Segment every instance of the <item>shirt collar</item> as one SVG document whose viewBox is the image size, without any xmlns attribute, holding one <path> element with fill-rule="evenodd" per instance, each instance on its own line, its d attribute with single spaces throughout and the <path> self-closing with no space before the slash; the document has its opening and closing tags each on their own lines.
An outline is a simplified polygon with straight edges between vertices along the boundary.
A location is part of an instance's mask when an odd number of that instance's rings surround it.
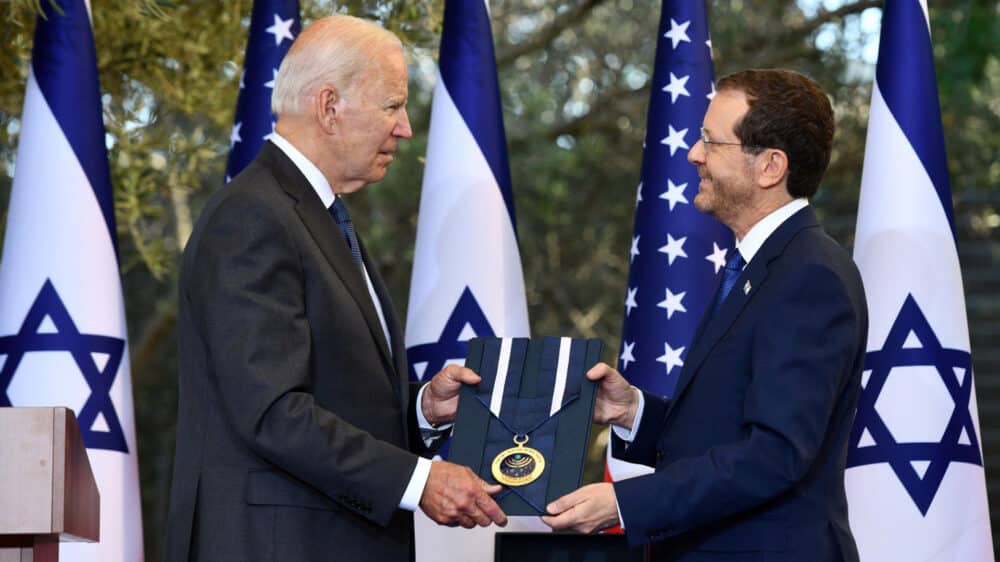
<svg viewBox="0 0 1000 562">
<path fill-rule="evenodd" d="M 326 178 L 316 165 L 311 161 L 286 139 L 276 132 L 271 134 L 269 140 L 283 152 L 295 165 L 305 177 L 322 202 L 325 208 L 330 208 L 336 196 L 332 190 Z"/>
<path fill-rule="evenodd" d="M 755 224 L 747 233 L 741 241 L 737 242 L 736 246 L 746 263 L 750 262 L 770 235 L 790 217 L 809 204 L 806 198 L 797 198 L 773 211 Z"/>
</svg>

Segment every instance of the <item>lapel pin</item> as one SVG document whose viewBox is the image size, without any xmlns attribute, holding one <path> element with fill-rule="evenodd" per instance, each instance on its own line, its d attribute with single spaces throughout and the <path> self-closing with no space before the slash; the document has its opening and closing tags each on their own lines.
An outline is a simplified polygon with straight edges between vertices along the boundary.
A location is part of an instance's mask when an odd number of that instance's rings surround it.
<svg viewBox="0 0 1000 562">
<path fill-rule="evenodd" d="M 749 293 L 752 287 L 750 282 L 751 281 L 747 280 L 743 288 L 743 291 L 745 295 Z"/>
</svg>

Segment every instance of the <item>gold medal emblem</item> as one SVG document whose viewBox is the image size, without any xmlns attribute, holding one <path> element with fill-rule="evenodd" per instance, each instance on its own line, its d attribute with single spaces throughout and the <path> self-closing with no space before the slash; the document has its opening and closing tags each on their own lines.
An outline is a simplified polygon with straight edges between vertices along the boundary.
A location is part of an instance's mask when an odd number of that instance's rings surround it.
<svg viewBox="0 0 1000 562">
<path fill-rule="evenodd" d="M 541 452 L 535 449 L 523 446 L 529 441 L 528 435 L 514 436 L 513 440 L 516 446 L 503 451 L 494 458 L 492 465 L 492 475 L 499 483 L 509 486 L 523 486 L 536 480 L 543 473 L 545 466 L 545 459 Z"/>
</svg>

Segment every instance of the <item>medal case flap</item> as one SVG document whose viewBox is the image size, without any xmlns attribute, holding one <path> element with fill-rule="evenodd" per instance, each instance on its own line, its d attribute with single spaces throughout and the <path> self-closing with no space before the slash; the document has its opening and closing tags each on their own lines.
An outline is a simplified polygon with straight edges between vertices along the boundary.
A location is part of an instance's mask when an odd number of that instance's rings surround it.
<svg viewBox="0 0 1000 562">
<path fill-rule="evenodd" d="M 479 386 L 465 386 L 461 389 L 449 460 L 469 467 L 488 483 L 498 483 L 492 471 L 493 462 L 503 450 L 518 446 L 513 440 L 515 432 L 528 432 L 525 447 L 534 449 L 543 456 L 545 466 L 534 481 L 522 485 L 507 486 L 495 498 L 507 515 L 541 515 L 547 503 L 576 489 L 581 485 L 596 396 L 596 385 L 585 378 L 585 373 L 600 360 L 604 342 L 598 339 L 538 338 L 508 338 L 506 355 L 502 353 L 503 338 L 475 338 L 469 343 L 465 365 L 483 378 Z M 490 412 L 490 406 L 500 399 L 490 397 L 498 378 L 498 365 L 507 364 L 506 377 L 502 381 L 502 405 L 497 416 Z M 549 417 L 550 405 L 562 379 L 564 397 L 558 412 Z M 560 359 L 558 355 L 564 346 L 567 355 Z M 564 379 L 556 375 L 559 370 L 565 374 Z"/>
</svg>

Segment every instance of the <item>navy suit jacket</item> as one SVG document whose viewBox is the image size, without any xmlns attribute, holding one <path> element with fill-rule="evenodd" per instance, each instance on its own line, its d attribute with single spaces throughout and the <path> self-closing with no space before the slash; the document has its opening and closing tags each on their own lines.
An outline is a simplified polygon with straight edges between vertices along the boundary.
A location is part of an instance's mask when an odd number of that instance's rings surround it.
<svg viewBox="0 0 1000 562">
<path fill-rule="evenodd" d="M 807 206 L 788 219 L 767 239 L 740 276 L 715 317 L 704 318 L 687 355 L 672 401 L 647 394 L 639 430 L 632 444 L 614 438 L 614 456 L 655 467 L 655 473 L 613 484 L 629 540 L 631 544 L 652 543 L 653 560 L 703 561 L 858 561 L 858 554 L 849 527 L 844 482 L 847 442 L 855 413 L 867 336 L 867 309 L 860 275 L 850 256 L 822 230 L 812 210 Z"/>
</svg>

